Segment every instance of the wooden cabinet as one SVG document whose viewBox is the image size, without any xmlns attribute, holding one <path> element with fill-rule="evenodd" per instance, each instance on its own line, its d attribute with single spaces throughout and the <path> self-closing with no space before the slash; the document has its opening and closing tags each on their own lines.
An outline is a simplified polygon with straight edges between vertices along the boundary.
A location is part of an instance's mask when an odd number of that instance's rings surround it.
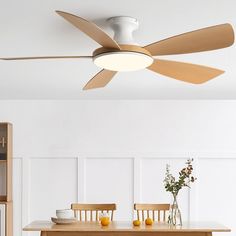
<svg viewBox="0 0 236 236">
<path fill-rule="evenodd" d="M 2 211 L 5 215 L 4 219 L 5 223 L 5 231 L 3 236 L 12 236 L 13 227 L 12 198 L 12 125 L 9 123 L 0 123 L 0 203 Z"/>
</svg>

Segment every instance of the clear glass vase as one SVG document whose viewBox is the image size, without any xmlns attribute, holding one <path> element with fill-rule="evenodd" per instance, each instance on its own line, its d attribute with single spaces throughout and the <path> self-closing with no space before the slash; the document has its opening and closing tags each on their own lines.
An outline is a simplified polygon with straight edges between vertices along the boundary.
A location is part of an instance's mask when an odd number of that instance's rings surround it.
<svg viewBox="0 0 236 236">
<path fill-rule="evenodd" d="M 170 207 L 168 219 L 168 223 L 169 225 L 173 225 L 175 226 L 177 225 L 182 226 L 182 221 L 180 209 L 179 210 L 177 199 L 177 194 L 173 194 L 172 197 L 173 195 L 173 202 L 171 206 Z"/>
</svg>

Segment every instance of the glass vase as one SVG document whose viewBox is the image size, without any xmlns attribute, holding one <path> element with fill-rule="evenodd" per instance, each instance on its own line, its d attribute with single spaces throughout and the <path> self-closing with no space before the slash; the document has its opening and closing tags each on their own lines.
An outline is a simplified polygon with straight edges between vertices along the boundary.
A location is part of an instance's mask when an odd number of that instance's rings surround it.
<svg viewBox="0 0 236 236">
<path fill-rule="evenodd" d="M 180 209 L 179 210 L 177 199 L 177 194 L 173 194 L 173 202 L 171 206 L 170 207 L 168 219 L 168 223 L 169 225 L 178 226 L 176 225 L 182 226 L 182 221 Z"/>
</svg>

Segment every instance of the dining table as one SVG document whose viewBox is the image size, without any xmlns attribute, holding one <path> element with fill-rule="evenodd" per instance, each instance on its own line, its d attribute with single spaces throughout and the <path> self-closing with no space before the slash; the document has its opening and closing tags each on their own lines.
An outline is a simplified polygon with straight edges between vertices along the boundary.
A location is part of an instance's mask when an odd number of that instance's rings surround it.
<svg viewBox="0 0 236 236">
<path fill-rule="evenodd" d="M 22 229 L 25 231 L 36 231 L 40 232 L 41 236 L 211 236 L 215 232 L 230 232 L 230 229 L 218 223 L 212 222 L 185 222 L 180 226 L 175 226 L 167 224 L 168 223 L 155 222 L 151 225 L 146 225 L 142 222 L 140 226 L 133 226 L 132 221 L 113 221 L 107 226 L 103 226 L 97 221 L 91 221 L 83 222 L 79 221 L 75 223 L 71 224 L 56 224 L 49 221 L 34 221 Z"/>
</svg>

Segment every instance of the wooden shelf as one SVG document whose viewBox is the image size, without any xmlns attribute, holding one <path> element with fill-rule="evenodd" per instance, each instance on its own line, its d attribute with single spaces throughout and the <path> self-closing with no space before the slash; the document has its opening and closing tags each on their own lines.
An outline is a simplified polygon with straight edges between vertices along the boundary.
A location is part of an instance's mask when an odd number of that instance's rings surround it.
<svg viewBox="0 0 236 236">
<path fill-rule="evenodd" d="M 8 161 L 6 160 L 0 160 L 0 163 L 6 163 Z"/>
<path fill-rule="evenodd" d="M 7 196 L 5 195 L 0 195 L 0 201 L 5 202 L 7 200 Z"/>
</svg>

